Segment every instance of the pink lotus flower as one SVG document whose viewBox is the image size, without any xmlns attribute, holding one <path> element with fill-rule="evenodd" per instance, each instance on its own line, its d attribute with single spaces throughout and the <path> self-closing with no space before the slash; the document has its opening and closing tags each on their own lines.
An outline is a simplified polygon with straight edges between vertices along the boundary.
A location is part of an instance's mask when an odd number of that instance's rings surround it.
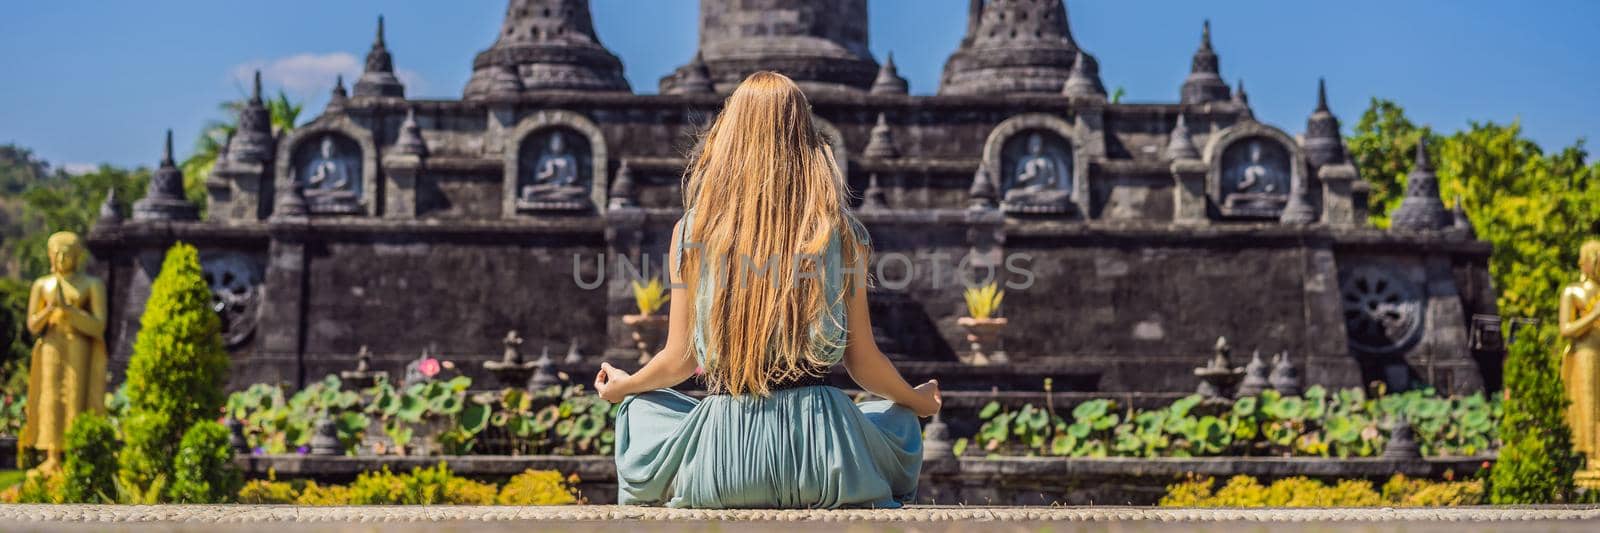
<svg viewBox="0 0 1600 533">
<path fill-rule="evenodd" d="M 431 378 L 440 373 L 441 369 L 441 364 L 438 359 L 429 357 L 421 360 L 418 365 L 418 371 L 427 378 Z"/>
</svg>

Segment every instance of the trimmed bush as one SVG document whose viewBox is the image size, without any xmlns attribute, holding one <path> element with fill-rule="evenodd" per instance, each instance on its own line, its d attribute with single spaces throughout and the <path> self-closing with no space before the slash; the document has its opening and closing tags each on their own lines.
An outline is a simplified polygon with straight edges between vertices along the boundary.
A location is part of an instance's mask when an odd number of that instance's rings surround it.
<svg viewBox="0 0 1600 533">
<path fill-rule="evenodd" d="M 228 369 L 228 357 L 222 341 L 220 319 L 210 306 L 212 295 L 203 278 L 196 248 L 180 242 L 169 249 L 159 275 L 155 278 L 127 370 L 127 405 L 122 426 L 126 445 L 119 459 L 119 481 L 126 492 L 148 492 L 158 478 L 172 479 L 173 467 L 185 431 L 199 421 L 215 419 L 225 399 L 221 388 Z M 170 498 L 173 485 L 157 497 Z"/>
<path fill-rule="evenodd" d="M 64 437 L 65 445 L 63 472 L 62 501 L 69 503 L 101 503 L 113 499 L 116 494 L 115 478 L 117 469 L 118 440 L 110 419 L 86 411 L 75 418 Z"/>
<path fill-rule="evenodd" d="M 237 502 L 243 504 L 294 504 L 301 495 L 301 491 L 297 490 L 292 483 L 270 480 L 251 480 L 245 483 L 237 494 Z"/>
<path fill-rule="evenodd" d="M 563 479 L 559 472 L 546 470 L 542 471 L 528 470 L 511 478 L 501 490 L 495 502 L 501 505 L 568 505 L 577 503 L 575 492 L 568 484 L 569 480 Z M 576 482 L 576 475 L 570 481 Z"/>
<path fill-rule="evenodd" d="M 20 487 L 16 503 L 38 503 L 55 504 L 64 503 L 62 498 L 65 476 L 59 471 L 45 473 L 35 470 L 30 470 Z"/>
<path fill-rule="evenodd" d="M 233 453 L 229 444 L 229 432 L 222 424 L 207 420 L 195 424 L 184 434 L 174 466 L 175 474 L 171 494 L 173 500 L 182 503 L 222 503 L 239 490 L 241 476 L 231 463 Z"/>
<path fill-rule="evenodd" d="M 1517 334 L 1504 366 L 1506 398 L 1500 433 L 1503 443 L 1490 476 L 1490 498 L 1493 504 L 1538 504 L 1567 502 L 1573 494 L 1573 475 L 1581 465 L 1582 457 L 1572 451 L 1569 428 L 1565 419 L 1567 400 L 1560 376 L 1559 354 L 1554 330 L 1548 326 L 1527 326 Z"/>
<path fill-rule="evenodd" d="M 1422 480 L 1409 480 L 1398 474 L 1383 485 L 1382 492 L 1375 491 L 1371 483 L 1361 480 L 1339 480 L 1331 486 L 1303 477 L 1281 479 L 1263 487 L 1254 477 L 1240 475 L 1232 478 L 1221 488 L 1214 491 L 1215 479 L 1207 477 L 1194 479 L 1168 487 L 1168 493 L 1160 501 L 1161 507 L 1330 507 L 1429 506 L 1479 505 L 1484 502 L 1484 487 L 1482 481 L 1438 482 Z"/>
<path fill-rule="evenodd" d="M 577 503 L 578 499 L 568 484 L 577 478 L 565 479 L 556 471 L 526 471 L 514 477 L 500 490 L 495 485 L 457 476 L 443 462 L 431 468 L 415 468 L 408 474 L 394 474 L 386 468 L 379 471 L 362 473 L 351 485 L 322 485 L 312 482 L 281 482 L 273 478 L 246 483 L 238 493 L 237 501 L 249 504 L 293 504 L 316 506 L 367 505 L 564 505 Z"/>
<path fill-rule="evenodd" d="M 352 490 L 348 487 L 339 485 L 321 486 L 314 483 L 308 483 L 295 501 L 297 505 L 320 506 L 336 506 L 352 504 Z"/>
<path fill-rule="evenodd" d="M 1485 501 L 1485 488 L 1482 482 L 1434 482 L 1406 478 L 1403 474 L 1395 474 L 1381 489 L 1383 499 L 1393 505 L 1407 507 L 1423 507 L 1477 505 Z"/>
</svg>

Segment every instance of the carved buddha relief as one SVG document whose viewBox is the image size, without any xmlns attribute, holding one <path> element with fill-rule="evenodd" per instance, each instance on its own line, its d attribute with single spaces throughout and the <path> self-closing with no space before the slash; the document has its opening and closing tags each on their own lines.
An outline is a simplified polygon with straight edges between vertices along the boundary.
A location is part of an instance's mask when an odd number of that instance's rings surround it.
<svg viewBox="0 0 1600 533">
<path fill-rule="evenodd" d="M 590 197 L 591 155 L 587 139 L 575 132 L 561 128 L 551 128 L 531 134 L 523 140 L 519 150 L 519 161 L 516 204 L 518 211 L 545 211 L 586 210 L 592 207 Z"/>
<path fill-rule="evenodd" d="M 1027 130 L 1019 133 L 1006 141 L 1001 151 L 1002 181 L 1004 187 L 1003 206 L 1008 212 L 1057 213 L 1070 210 L 1074 181 L 1070 143 L 1058 135 L 1046 130 Z"/>
<path fill-rule="evenodd" d="M 1231 216 L 1256 217 L 1277 217 L 1288 202 L 1291 180 L 1290 153 L 1276 140 L 1260 137 L 1250 137 L 1231 143 L 1224 152 L 1222 158 L 1220 201 L 1224 214 Z"/>
<path fill-rule="evenodd" d="M 304 141 L 297 147 L 293 159 L 293 173 L 291 177 L 302 189 L 309 210 L 314 213 L 345 214 L 362 212 L 363 176 L 361 149 L 355 141 L 343 135 L 332 133 L 327 133 Z"/>
</svg>

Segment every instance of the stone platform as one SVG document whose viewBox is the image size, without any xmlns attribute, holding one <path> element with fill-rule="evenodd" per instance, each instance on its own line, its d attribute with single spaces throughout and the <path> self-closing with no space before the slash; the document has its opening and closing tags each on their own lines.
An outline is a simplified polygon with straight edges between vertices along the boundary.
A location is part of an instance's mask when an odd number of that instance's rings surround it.
<svg viewBox="0 0 1600 533">
<path fill-rule="evenodd" d="M 1600 506 L 1486 507 L 1427 509 L 1178 509 L 1127 507 L 913 507 L 897 510 L 739 510 L 713 511 L 611 506 L 509 507 L 414 506 L 318 507 L 221 505 L 206 506 L 0 505 L 0 531 L 261 531 L 453 531 L 492 532 L 571 530 L 637 531 L 641 527 L 679 531 L 794 531 L 817 528 L 812 522 L 830 522 L 829 529 L 916 531 L 1040 531 L 1067 530 L 1083 532 L 1203 530 L 1218 531 L 1435 531 L 1458 533 L 1482 531 L 1592 531 L 1600 527 Z"/>
</svg>

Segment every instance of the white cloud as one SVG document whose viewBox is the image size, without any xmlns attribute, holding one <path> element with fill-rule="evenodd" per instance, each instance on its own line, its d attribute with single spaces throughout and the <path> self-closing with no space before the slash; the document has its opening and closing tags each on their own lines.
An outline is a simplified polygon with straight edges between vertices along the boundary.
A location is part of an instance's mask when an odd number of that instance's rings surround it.
<svg viewBox="0 0 1600 533">
<path fill-rule="evenodd" d="M 59 168 L 65 172 L 73 175 L 89 173 L 98 170 L 100 165 L 96 163 L 72 162 L 60 164 Z"/>
<path fill-rule="evenodd" d="M 301 97 L 322 96 L 332 88 L 336 77 L 343 74 L 347 88 L 353 85 L 363 69 L 364 61 L 349 52 L 334 52 L 324 54 L 302 53 L 270 60 L 257 60 L 235 66 L 232 70 L 232 79 L 244 87 L 249 87 L 253 74 L 257 70 L 261 71 L 264 85 L 281 87 L 285 92 Z M 410 94 L 421 93 L 426 85 L 424 80 L 417 72 L 404 69 L 397 69 L 396 75 L 405 84 Z"/>
</svg>

